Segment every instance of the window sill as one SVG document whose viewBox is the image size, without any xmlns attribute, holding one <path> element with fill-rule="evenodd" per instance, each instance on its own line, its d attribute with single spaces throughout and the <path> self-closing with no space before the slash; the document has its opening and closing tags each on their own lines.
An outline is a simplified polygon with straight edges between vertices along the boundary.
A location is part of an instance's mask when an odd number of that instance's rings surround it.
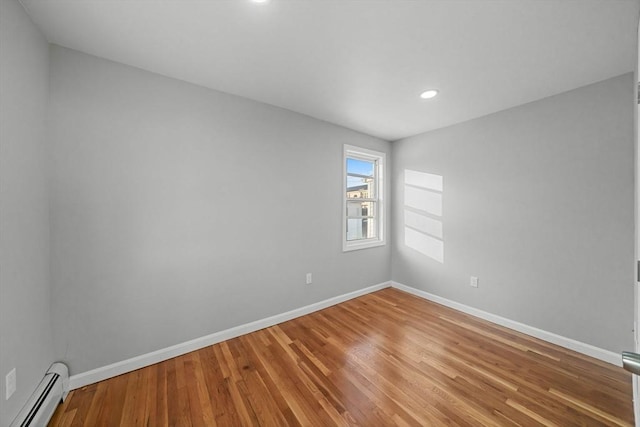
<svg viewBox="0 0 640 427">
<path fill-rule="evenodd" d="M 343 242 L 343 252 L 355 251 L 356 250 L 371 248 L 376 247 L 383 246 L 387 243 L 383 240 L 372 240 L 370 241 L 365 241 L 354 243 L 356 242 Z"/>
</svg>

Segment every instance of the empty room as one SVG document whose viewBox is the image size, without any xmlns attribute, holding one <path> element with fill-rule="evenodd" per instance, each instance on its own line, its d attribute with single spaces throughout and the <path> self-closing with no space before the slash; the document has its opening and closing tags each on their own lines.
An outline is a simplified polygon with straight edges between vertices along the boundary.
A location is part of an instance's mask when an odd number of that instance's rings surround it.
<svg viewBox="0 0 640 427">
<path fill-rule="evenodd" d="M 638 318 L 638 30 L 639 0 L 0 0 L 0 426 L 620 426 L 640 426 Z"/>
</svg>

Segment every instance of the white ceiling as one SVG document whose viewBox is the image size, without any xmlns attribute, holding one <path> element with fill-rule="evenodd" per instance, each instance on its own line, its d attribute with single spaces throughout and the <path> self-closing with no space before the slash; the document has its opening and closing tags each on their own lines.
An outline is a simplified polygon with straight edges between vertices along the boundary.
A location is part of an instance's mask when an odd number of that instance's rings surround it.
<svg viewBox="0 0 640 427">
<path fill-rule="evenodd" d="M 639 3 L 635 0 L 320 0 L 274 0 L 264 5 L 242 0 L 20 0 L 50 42 L 182 80 L 282 107 L 389 140 L 393 140 L 474 118 L 632 71 L 636 62 L 636 37 Z M 438 88 L 441 94 L 433 100 L 421 100 L 418 93 L 429 88 Z"/>
</svg>

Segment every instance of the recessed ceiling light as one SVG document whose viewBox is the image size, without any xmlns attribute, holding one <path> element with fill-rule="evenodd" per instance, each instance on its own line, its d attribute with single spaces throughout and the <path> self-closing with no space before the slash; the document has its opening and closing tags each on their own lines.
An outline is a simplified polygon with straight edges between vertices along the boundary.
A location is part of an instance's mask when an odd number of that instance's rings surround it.
<svg viewBox="0 0 640 427">
<path fill-rule="evenodd" d="M 269 3 L 271 1 L 269 0 L 251 0 L 251 2 L 261 4 Z"/>
<path fill-rule="evenodd" d="M 434 97 L 439 93 L 438 90 L 432 89 L 431 90 L 427 90 L 421 93 L 420 96 L 423 99 L 430 99 Z"/>
</svg>

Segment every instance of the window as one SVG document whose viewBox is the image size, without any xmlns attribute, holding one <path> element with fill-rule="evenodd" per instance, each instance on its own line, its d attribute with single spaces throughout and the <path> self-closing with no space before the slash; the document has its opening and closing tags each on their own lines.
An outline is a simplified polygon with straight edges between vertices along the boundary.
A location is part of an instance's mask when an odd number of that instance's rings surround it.
<svg viewBox="0 0 640 427">
<path fill-rule="evenodd" d="M 343 207 L 343 250 L 347 251 L 377 246 L 384 245 L 383 220 L 383 190 L 384 186 L 383 175 L 385 157 L 384 153 L 374 151 L 352 146 L 344 145 L 344 154 Z"/>
</svg>

